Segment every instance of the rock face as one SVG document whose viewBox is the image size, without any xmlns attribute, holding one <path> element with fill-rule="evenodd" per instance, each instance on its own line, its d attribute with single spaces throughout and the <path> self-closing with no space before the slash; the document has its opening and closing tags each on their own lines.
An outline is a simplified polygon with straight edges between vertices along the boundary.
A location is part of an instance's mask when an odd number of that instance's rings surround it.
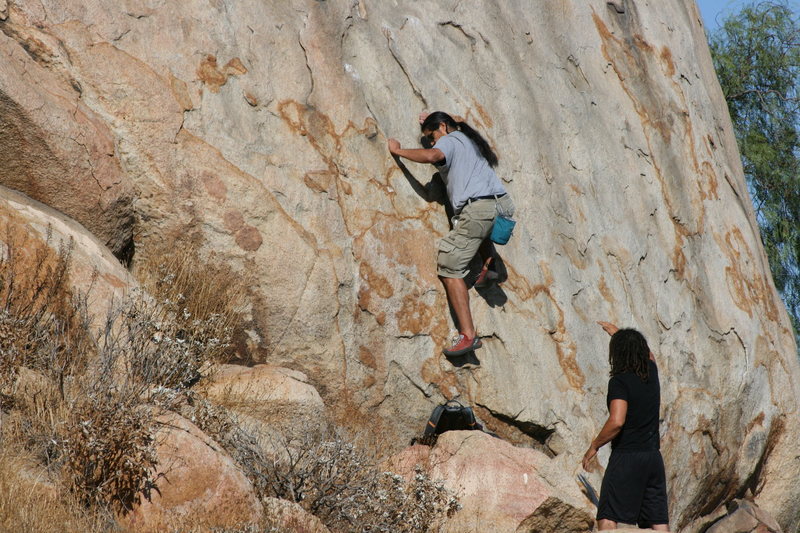
<svg viewBox="0 0 800 533">
<path fill-rule="evenodd" d="M 757 506 L 746 500 L 735 500 L 728 505 L 726 515 L 705 530 L 708 533 L 782 533 L 780 526 L 774 519 Z"/>
<path fill-rule="evenodd" d="M 796 529 L 800 508 L 796 453 L 800 375 L 792 329 L 771 281 L 722 96 L 714 75 L 698 11 L 693 1 L 651 2 L 588 0 L 483 3 L 352 0 L 133 2 L 112 5 L 100 0 L 8 1 L 0 11 L 0 140 L 5 155 L 0 165 L 1 180 L 73 216 L 119 253 L 128 239 L 129 195 L 135 195 L 132 265 L 181 237 L 256 278 L 251 295 L 255 360 L 303 371 L 333 409 L 343 399 L 390 423 L 397 448 L 421 430 L 433 404 L 455 396 L 473 405 L 491 429 L 520 443 L 542 442 L 565 472 L 576 473 L 582 452 L 605 418 L 606 336 L 593 322 L 604 319 L 641 329 L 658 356 L 662 378 L 662 447 L 668 471 L 673 527 L 679 530 L 751 487 L 757 502 L 788 530 Z M 472 307 L 484 344 L 478 369 L 455 369 L 439 352 L 451 326 L 434 264 L 436 239 L 448 229 L 439 190 L 417 186 L 430 180 L 432 168 L 410 163 L 405 174 L 386 153 L 387 136 L 417 147 L 417 113 L 426 109 L 456 112 L 485 134 L 500 156 L 499 172 L 519 206 L 516 236 L 501 252 L 509 277 L 501 287 L 473 293 Z"/>
<path fill-rule="evenodd" d="M 164 415 L 160 420 L 163 429 L 157 434 L 158 478 L 150 500 L 143 500 L 140 505 L 123 518 L 123 522 L 130 530 L 138 532 L 164 531 L 184 519 L 212 530 L 216 527 L 255 524 L 261 519 L 262 506 L 256 496 L 251 484 L 221 447 L 190 422 L 176 415 Z"/>
<path fill-rule="evenodd" d="M 520 532 L 555 531 L 566 533 L 584 533 L 592 530 L 593 516 L 588 511 L 589 501 L 579 492 L 577 484 L 570 476 L 556 468 L 544 453 L 528 448 L 517 448 L 506 442 L 479 431 L 448 431 L 441 435 L 434 446 L 414 445 L 389 460 L 389 469 L 409 478 L 415 476 L 415 466 L 421 466 L 430 479 L 444 479 L 446 488 L 458 495 L 462 509 L 447 521 L 443 531 L 451 532 L 478 531 L 516 531 Z"/>
<path fill-rule="evenodd" d="M 317 390 L 307 382 L 307 378 L 303 373 L 269 365 L 256 365 L 250 368 L 236 365 L 222 365 L 212 374 L 211 383 L 205 386 L 204 394 L 215 403 L 268 426 L 288 427 L 294 424 L 299 425 L 303 423 L 319 424 L 325 417 L 325 406 Z"/>
<path fill-rule="evenodd" d="M 138 285 L 128 272 L 96 237 L 80 224 L 49 207 L 0 185 L 0 245 L 4 254 L 8 252 L 8 247 L 16 248 L 15 253 L 34 250 L 36 246 L 46 243 L 56 252 L 62 247 L 73 246 L 70 261 L 70 280 L 75 290 L 84 293 L 90 290 L 89 311 L 98 325 L 105 318 L 110 304 L 119 300 L 127 290 Z"/>
</svg>

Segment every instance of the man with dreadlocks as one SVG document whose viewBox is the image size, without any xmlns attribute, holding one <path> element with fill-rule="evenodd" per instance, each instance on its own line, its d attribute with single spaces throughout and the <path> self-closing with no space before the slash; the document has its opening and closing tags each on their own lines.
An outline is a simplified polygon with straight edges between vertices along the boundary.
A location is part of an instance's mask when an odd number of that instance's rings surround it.
<svg viewBox="0 0 800 533">
<path fill-rule="evenodd" d="M 665 471 L 659 441 L 660 384 L 655 359 L 641 333 L 632 329 L 620 329 L 608 322 L 597 322 L 611 337 L 609 348 L 610 376 L 607 397 L 609 417 L 595 439 L 591 443 L 583 458 L 583 469 L 587 468 L 599 449 L 608 442 L 612 442 L 612 451 L 602 484 L 597 514 L 598 530 L 617 529 L 617 523 L 638 524 L 640 528 L 651 528 L 658 531 L 669 531 Z"/>
</svg>

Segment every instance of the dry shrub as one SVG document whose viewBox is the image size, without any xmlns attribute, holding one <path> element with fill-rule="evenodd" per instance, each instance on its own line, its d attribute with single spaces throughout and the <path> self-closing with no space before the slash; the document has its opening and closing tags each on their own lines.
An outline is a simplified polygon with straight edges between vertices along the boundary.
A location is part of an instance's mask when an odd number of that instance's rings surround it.
<svg viewBox="0 0 800 533">
<path fill-rule="evenodd" d="M 207 290 L 197 284 L 210 283 L 210 277 L 199 275 L 198 265 L 189 266 L 184 263 L 195 259 L 186 254 L 175 254 L 178 259 L 161 266 L 159 275 L 151 285 L 152 293 L 135 289 L 123 300 L 111 306 L 103 328 L 96 338 L 97 357 L 79 384 L 82 392 L 73 403 L 75 412 L 66 427 L 65 445 L 69 459 L 66 464 L 72 485 L 87 501 L 110 504 L 118 511 L 126 511 L 157 486 L 152 476 L 156 463 L 153 436 L 155 429 L 154 413 L 160 410 L 183 412 L 202 429 L 236 450 L 246 449 L 235 425 L 211 406 L 200 402 L 190 389 L 224 353 L 227 348 L 235 306 L 228 298 L 241 297 L 242 293 L 231 290 L 219 292 Z M 176 273 L 169 272 L 169 268 L 177 269 Z"/>
<path fill-rule="evenodd" d="M 151 476 L 157 461 L 154 446 L 155 425 L 152 407 L 139 405 L 140 399 L 133 395 L 117 394 L 107 388 L 94 391 L 84 398 L 76 400 L 74 404 L 75 416 L 70 417 L 65 427 L 63 443 L 65 458 L 64 468 L 71 486 L 87 504 L 109 504 L 116 512 L 129 511 L 141 496 L 149 497 L 155 481 Z"/>
<path fill-rule="evenodd" d="M 444 519 L 459 509 L 458 501 L 441 483 L 432 480 L 419 470 L 412 481 L 407 482 L 400 475 L 382 471 L 377 465 L 372 454 L 359 447 L 334 427 L 307 427 L 288 436 L 277 437 L 277 446 L 281 453 L 273 459 L 270 480 L 272 495 L 298 503 L 308 511 L 321 519 L 332 531 L 391 532 L 403 533 L 437 531 Z"/>
<path fill-rule="evenodd" d="M 203 272 L 203 266 L 182 264 L 195 258 L 178 254 L 153 277 L 152 294 L 139 290 L 112 304 L 100 330 L 92 331 L 87 309 L 88 294 L 75 296 L 70 292 L 68 275 L 71 245 L 63 245 L 54 253 L 48 243 L 22 237 L 24 231 L 9 229 L 0 258 L 0 339 L 0 445 L 24 448 L 53 474 L 60 474 L 66 485 L 87 508 L 125 511 L 155 487 L 155 413 L 165 410 L 178 411 L 192 400 L 191 389 L 211 362 L 224 358 L 236 308 L 229 298 L 243 295 L 233 282 Z M 218 428 L 234 444 L 236 430 Z"/>
<path fill-rule="evenodd" d="M 191 334 L 194 340 L 205 345 L 205 356 L 214 361 L 221 362 L 229 360 L 233 355 L 232 337 L 241 331 L 246 318 L 244 302 L 251 279 L 246 275 L 236 272 L 228 265 L 204 259 L 196 248 L 189 244 L 173 243 L 170 247 L 158 250 L 147 259 L 141 270 L 142 283 L 148 292 L 156 296 L 171 318 L 177 328 Z"/>
<path fill-rule="evenodd" d="M 5 243 L 0 250 L 0 407 L 6 406 L 13 396 L 11 388 L 17 379 L 19 368 L 24 367 L 42 372 L 59 383 L 72 373 L 79 372 L 86 360 L 87 351 L 86 318 L 76 305 L 68 283 L 68 274 L 73 242 L 62 243 L 56 253 L 50 248 L 51 232 L 49 227 L 44 241 L 32 237 L 10 223 L 6 228 Z"/>
</svg>

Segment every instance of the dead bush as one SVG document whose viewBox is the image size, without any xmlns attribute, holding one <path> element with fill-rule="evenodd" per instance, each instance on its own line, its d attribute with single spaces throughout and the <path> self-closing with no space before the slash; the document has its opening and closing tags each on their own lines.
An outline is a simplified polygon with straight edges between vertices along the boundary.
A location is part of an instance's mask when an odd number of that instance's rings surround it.
<svg viewBox="0 0 800 533">
<path fill-rule="evenodd" d="M 28 236 L 10 223 L 6 228 L 5 242 L 0 252 L 0 406 L 8 408 L 20 366 L 44 373 L 61 384 L 67 376 L 80 371 L 87 358 L 86 316 L 79 311 L 81 306 L 77 306 L 67 281 L 73 242 L 61 243 L 56 253 L 50 248 L 51 232 L 49 227 L 44 241 Z"/>
<path fill-rule="evenodd" d="M 129 511 L 142 496 L 149 498 L 155 482 L 152 475 L 157 462 L 154 443 L 155 424 L 152 407 L 140 404 L 140 399 L 133 395 L 117 394 L 108 389 L 94 390 L 87 397 L 74 401 L 74 413 L 65 425 L 63 444 L 66 460 L 64 466 L 71 486 L 87 504 L 109 504 L 118 512 Z"/>
<path fill-rule="evenodd" d="M 420 532 L 437 531 L 444 517 L 449 516 L 459 508 L 458 500 L 439 483 L 429 479 L 420 470 L 411 482 L 406 482 L 401 476 L 379 469 L 372 456 L 332 427 L 309 428 L 288 436 L 278 437 L 278 447 L 281 453 L 273 459 L 271 475 L 271 488 L 274 496 L 296 502 L 318 517 L 333 531 L 394 532 Z"/>
<path fill-rule="evenodd" d="M 3 446 L 15 446 L 26 450 L 53 474 L 60 473 L 66 485 L 88 508 L 125 511 L 154 488 L 155 446 L 155 414 L 162 410 L 178 410 L 192 400 L 190 388 L 200 377 L 207 364 L 224 356 L 236 307 L 229 298 L 242 294 L 231 288 L 236 284 L 202 274 L 202 266 L 168 262 L 153 279 L 153 294 L 137 290 L 111 305 L 100 329 L 92 331 L 88 314 L 88 294 L 72 295 L 68 279 L 71 244 L 61 245 L 56 253 L 50 248 L 49 233 L 45 242 L 28 237 L 20 228 L 9 228 L 0 256 L 0 407 L 4 412 L 0 435 Z M 233 427 L 210 428 L 228 436 L 229 444 L 244 440 Z M 204 289 L 204 284 L 214 285 L 215 290 Z M 189 256 L 175 256 L 189 262 Z"/>
<path fill-rule="evenodd" d="M 241 331 L 245 320 L 245 309 L 244 302 L 249 284 L 249 277 L 234 271 L 230 266 L 202 257 L 196 247 L 186 244 L 172 243 L 171 247 L 153 251 L 140 270 L 143 286 L 157 298 L 176 326 L 178 335 L 191 333 L 191 338 L 205 346 L 205 356 L 216 362 L 225 362 L 233 356 L 232 338 Z"/>
</svg>

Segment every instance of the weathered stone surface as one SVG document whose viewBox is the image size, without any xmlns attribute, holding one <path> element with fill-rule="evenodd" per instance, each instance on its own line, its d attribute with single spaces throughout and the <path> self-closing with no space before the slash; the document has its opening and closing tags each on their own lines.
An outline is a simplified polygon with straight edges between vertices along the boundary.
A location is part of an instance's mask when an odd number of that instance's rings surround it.
<svg viewBox="0 0 800 533">
<path fill-rule="evenodd" d="M 156 436 L 159 477 L 156 482 L 157 490 L 152 491 L 150 500 L 144 500 L 121 520 L 124 525 L 137 533 L 162 531 L 187 519 L 189 523 L 209 528 L 251 524 L 257 523 L 261 519 L 262 507 L 250 483 L 220 446 L 190 422 L 177 415 L 170 414 L 159 417 L 162 427 Z"/>
<path fill-rule="evenodd" d="M 0 185 L 0 245 L 6 254 L 9 246 L 15 247 L 18 254 L 24 251 L 33 254 L 37 244 L 46 243 L 56 252 L 62 247 L 73 246 L 70 261 L 70 282 L 76 291 L 86 294 L 89 290 L 89 311 L 97 325 L 106 317 L 109 306 L 114 302 L 118 302 L 126 291 L 137 285 L 128 272 L 100 241 L 80 224 L 49 207 Z M 24 259 L 30 268 L 34 268 L 32 258 Z"/>
<path fill-rule="evenodd" d="M 589 532 L 593 530 L 594 521 L 592 515 L 583 510 L 571 506 L 556 498 L 550 497 L 537 507 L 535 511 L 517 527 L 516 533 L 562 532 Z"/>
<path fill-rule="evenodd" d="M 780 533 L 782 530 L 779 524 L 767 513 L 751 502 L 746 500 L 733 500 L 728 506 L 728 513 L 724 516 L 716 521 L 709 527 L 704 530 L 708 533 Z"/>
<path fill-rule="evenodd" d="M 386 468 L 407 477 L 413 476 L 417 465 L 421 466 L 431 479 L 441 479 L 447 488 L 457 494 L 463 508 L 446 521 L 445 532 L 510 531 L 537 531 L 586 532 L 592 530 L 593 518 L 589 511 L 589 502 L 578 490 L 577 484 L 567 473 L 559 471 L 544 453 L 528 448 L 519 448 L 480 431 L 450 431 L 442 434 L 433 447 L 413 445 L 390 459 Z"/>
<path fill-rule="evenodd" d="M 267 365 L 257 365 L 253 367 L 246 367 L 234 365 L 221 365 L 212 374 L 210 383 L 204 386 L 204 394 L 218 405 L 222 405 L 268 425 L 285 427 L 311 420 L 315 425 L 324 418 L 325 406 L 317 390 L 307 382 L 307 378 L 303 373 L 284 368 Z"/>
<path fill-rule="evenodd" d="M 47 2 L 9 2 L 0 26 L 3 107 L 43 140 L 13 144 L 21 162 L 53 168 L 37 146 L 60 147 L 97 122 L 86 160 L 116 161 L 136 192 L 136 264 L 150 252 L 178 237 L 193 240 L 234 267 L 254 273 L 252 326 L 257 361 L 303 370 L 332 408 L 341 397 L 390 422 L 398 448 L 421 429 L 434 403 L 456 396 L 475 406 L 492 430 L 521 442 L 542 441 L 559 455 L 552 461 L 570 475 L 605 416 L 606 338 L 593 321 L 601 319 L 641 328 L 660 359 L 663 404 L 662 447 L 668 471 L 672 523 L 678 531 L 752 486 L 758 503 L 788 530 L 796 530 L 800 509 L 796 444 L 799 432 L 800 371 L 791 327 L 770 278 L 725 106 L 713 72 L 698 11 L 693 1 L 651 2 L 580 0 L 493 3 L 315 0 L 222 2 L 109 3 L 98 0 L 54 0 Z M 422 198 L 386 152 L 386 136 L 415 147 L 419 133 L 415 115 L 426 108 L 457 112 L 483 132 L 501 156 L 499 171 L 517 202 L 519 225 L 513 241 L 501 250 L 510 277 L 501 287 L 473 293 L 472 306 L 484 342 L 478 370 L 456 369 L 438 353 L 451 328 L 443 293 L 434 273 L 435 241 L 448 227 L 435 193 Z M 25 79 L 23 65 L 33 85 L 47 87 L 41 114 L 9 78 Z M 409 163 L 408 173 L 427 183 L 432 169 Z M 61 125 L 49 127 L 48 114 L 60 117 Z"/>
<path fill-rule="evenodd" d="M 288 533 L 329 533 L 329 530 L 320 520 L 303 509 L 299 504 L 275 498 L 265 498 L 263 501 L 265 518 L 270 528 L 275 528 L 275 530 Z"/>
<path fill-rule="evenodd" d="M 52 35 L 34 28 L 4 24 L 0 36 L 0 55 L 3 59 L 0 69 L 0 145 L 3 155 L 0 159 L 0 184 L 22 192 L 66 214 L 84 225 L 119 257 L 126 257 L 132 252 L 133 210 L 133 194 L 131 181 L 125 176 L 116 152 L 115 139 L 107 122 L 83 101 L 81 84 L 66 71 L 51 69 L 68 53 Z M 5 2 L 0 7 L 0 21 L 7 10 Z"/>
</svg>

